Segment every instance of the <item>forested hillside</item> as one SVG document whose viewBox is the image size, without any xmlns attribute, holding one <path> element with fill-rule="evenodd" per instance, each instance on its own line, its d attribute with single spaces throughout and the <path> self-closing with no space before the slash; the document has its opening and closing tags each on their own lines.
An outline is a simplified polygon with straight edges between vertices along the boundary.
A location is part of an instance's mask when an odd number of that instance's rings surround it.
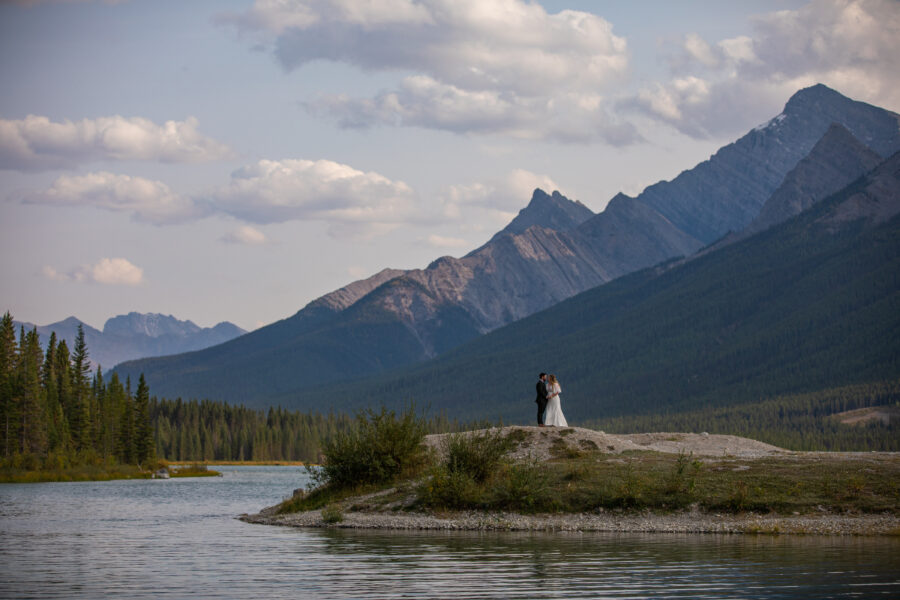
<svg viewBox="0 0 900 600">
<path fill-rule="evenodd" d="M 316 398 L 327 398 L 332 405 L 350 407 L 382 402 L 395 403 L 413 399 L 447 410 L 451 416 L 501 416 L 512 423 L 532 420 L 534 380 L 539 371 L 554 372 L 561 378 L 565 413 L 575 421 L 622 416 L 689 411 L 711 406 L 732 406 L 787 394 L 816 391 L 850 384 L 894 380 L 900 373 L 900 218 L 896 217 L 900 192 L 900 158 L 896 155 L 870 174 L 790 221 L 741 242 L 682 264 L 661 266 L 621 278 L 476 340 L 426 365 L 359 382 L 315 390 Z M 290 396 L 279 400 L 290 406 Z"/>
</svg>

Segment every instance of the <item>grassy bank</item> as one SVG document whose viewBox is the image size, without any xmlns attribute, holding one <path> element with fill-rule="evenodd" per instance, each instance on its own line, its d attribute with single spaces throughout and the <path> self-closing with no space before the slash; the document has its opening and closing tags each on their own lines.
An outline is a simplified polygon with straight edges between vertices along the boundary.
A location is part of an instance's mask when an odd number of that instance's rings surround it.
<svg viewBox="0 0 900 600">
<path fill-rule="evenodd" d="M 145 479 L 151 477 L 151 472 L 143 470 L 133 465 L 117 465 L 113 466 L 101 465 L 83 465 L 64 468 L 34 470 L 7 468 L 0 469 L 0 483 L 29 483 L 52 482 L 91 481 L 104 481 L 122 479 Z"/>
<path fill-rule="evenodd" d="M 209 469 L 206 465 L 198 464 L 175 466 L 168 466 L 163 462 L 153 465 L 149 468 L 142 468 L 136 465 L 127 465 L 104 462 L 93 464 L 70 465 L 51 468 L 29 468 L 6 466 L 0 467 L 0 483 L 28 483 L 90 481 L 106 481 L 124 479 L 150 479 L 156 471 L 166 467 L 170 477 L 194 477 L 221 476 L 219 472 Z"/>
<path fill-rule="evenodd" d="M 655 451 L 631 450 L 616 452 L 574 435 L 577 430 L 548 428 L 532 435 L 519 427 L 445 436 L 436 451 L 428 452 L 421 445 L 403 455 L 379 457 L 371 452 L 354 454 L 340 447 L 327 452 L 318 487 L 285 501 L 277 509 L 278 514 L 325 509 L 331 522 L 339 522 L 342 511 L 403 511 L 439 514 L 449 511 L 510 511 L 522 514 L 616 512 L 671 512 L 692 509 L 709 513 L 839 514 L 900 514 L 900 457 L 885 453 L 843 454 L 785 452 L 753 456 L 675 454 Z M 348 442 L 350 448 L 412 448 L 409 443 L 386 443 L 401 430 L 395 427 L 392 435 L 380 430 L 377 422 Z M 377 473 L 372 463 L 395 465 L 392 472 L 368 478 L 329 478 L 329 473 Z M 543 460 L 528 456 L 535 438 L 547 442 L 551 454 Z"/>
</svg>

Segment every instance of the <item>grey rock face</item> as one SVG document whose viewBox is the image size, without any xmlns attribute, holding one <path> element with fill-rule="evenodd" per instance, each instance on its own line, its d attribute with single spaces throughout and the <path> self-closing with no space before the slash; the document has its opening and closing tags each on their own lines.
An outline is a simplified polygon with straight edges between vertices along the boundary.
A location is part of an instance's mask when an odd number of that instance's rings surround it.
<svg viewBox="0 0 900 600">
<path fill-rule="evenodd" d="M 881 163 L 882 157 L 860 142 L 844 126 L 833 124 L 813 149 L 785 178 L 781 185 L 766 202 L 758 215 L 745 230 L 745 235 L 756 233 L 799 214 L 827 196 L 840 190 Z"/>
<path fill-rule="evenodd" d="M 854 101 L 823 85 L 817 85 L 799 91 L 789 100 L 781 114 L 715 153 L 711 158 L 668 182 L 661 182 L 647 188 L 637 198 L 664 216 L 679 229 L 707 245 L 731 231 L 741 231 L 753 220 L 790 170 L 808 154 L 833 123 L 841 124 L 855 137 L 884 158 L 900 149 L 900 115 L 860 102 Z"/>
<path fill-rule="evenodd" d="M 534 225 L 560 232 L 570 231 L 594 216 L 594 212 L 578 201 L 573 201 L 566 198 L 557 191 L 548 196 L 542 189 L 536 189 L 528 206 L 522 209 L 519 213 L 497 236 L 505 234 L 521 234 Z"/>
</svg>

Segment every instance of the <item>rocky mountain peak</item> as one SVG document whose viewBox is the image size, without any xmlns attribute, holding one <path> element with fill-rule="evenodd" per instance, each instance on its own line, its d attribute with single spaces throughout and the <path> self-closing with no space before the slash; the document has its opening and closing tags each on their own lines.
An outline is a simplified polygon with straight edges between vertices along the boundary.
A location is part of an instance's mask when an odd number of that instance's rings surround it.
<svg viewBox="0 0 900 600">
<path fill-rule="evenodd" d="M 787 118 L 812 133 L 819 132 L 819 138 L 832 123 L 840 123 L 858 140 L 876 152 L 883 158 L 887 158 L 899 149 L 898 140 L 900 136 L 900 115 L 864 102 L 853 100 L 822 84 L 818 84 L 798 91 L 786 103 L 783 113 L 768 123 L 771 125 Z"/>
<path fill-rule="evenodd" d="M 537 225 L 557 231 L 568 231 L 574 229 L 594 215 L 592 211 L 579 201 L 570 200 L 557 191 L 549 195 L 538 187 L 534 192 L 529 203 L 500 233 L 520 234 L 532 226 Z"/>
<path fill-rule="evenodd" d="M 202 329 L 191 321 L 180 321 L 173 316 L 156 313 L 144 313 L 131 312 L 126 315 L 121 315 L 108 319 L 103 328 L 103 334 L 120 335 L 127 335 L 140 334 L 155 338 L 165 335 L 173 335 L 178 336 L 192 334 Z"/>
<path fill-rule="evenodd" d="M 787 175 L 781 185 L 765 203 L 759 214 L 744 232 L 743 237 L 763 230 L 798 214 L 829 195 L 839 190 L 877 166 L 881 161 L 880 156 L 861 142 L 840 124 L 833 123 L 807 156 Z"/>
</svg>

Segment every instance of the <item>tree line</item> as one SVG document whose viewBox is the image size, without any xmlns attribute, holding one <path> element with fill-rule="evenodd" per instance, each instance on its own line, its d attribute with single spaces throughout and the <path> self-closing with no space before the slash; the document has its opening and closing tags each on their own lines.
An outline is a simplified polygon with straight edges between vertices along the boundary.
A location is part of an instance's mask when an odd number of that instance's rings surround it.
<svg viewBox="0 0 900 600">
<path fill-rule="evenodd" d="M 751 438 L 795 451 L 900 451 L 900 438 L 896 418 L 889 418 L 887 424 L 879 419 L 863 424 L 845 424 L 836 416 L 841 413 L 864 408 L 900 406 L 900 380 L 889 381 L 838 387 L 809 393 L 778 396 L 759 402 L 727 406 L 709 406 L 702 409 L 677 413 L 660 412 L 649 414 L 622 416 L 591 420 L 585 426 L 613 433 L 656 432 L 662 431 L 728 434 Z"/>
<path fill-rule="evenodd" d="M 7 312 L 0 320 L 0 451 L 5 466 L 30 469 L 64 468 L 74 465 L 108 462 L 141 465 L 153 460 L 155 451 L 149 411 L 150 401 L 149 389 L 142 374 L 133 393 L 130 378 L 123 383 L 115 373 L 106 382 L 99 366 L 92 372 L 83 330 L 80 324 L 71 351 L 65 340 L 58 340 L 55 333 L 51 333 L 46 350 L 42 349 L 36 328 L 28 332 L 21 325 L 17 336 L 12 316 Z"/>
<path fill-rule="evenodd" d="M 344 413 L 328 413 L 291 411 L 280 407 L 263 410 L 217 401 L 150 398 L 150 422 L 154 429 L 156 456 L 174 462 L 215 461 L 288 461 L 321 462 L 321 450 L 328 441 L 353 428 L 358 418 Z M 462 422 L 450 419 L 443 413 L 420 418 L 428 433 L 443 433 L 491 426 L 486 422 Z"/>
</svg>

